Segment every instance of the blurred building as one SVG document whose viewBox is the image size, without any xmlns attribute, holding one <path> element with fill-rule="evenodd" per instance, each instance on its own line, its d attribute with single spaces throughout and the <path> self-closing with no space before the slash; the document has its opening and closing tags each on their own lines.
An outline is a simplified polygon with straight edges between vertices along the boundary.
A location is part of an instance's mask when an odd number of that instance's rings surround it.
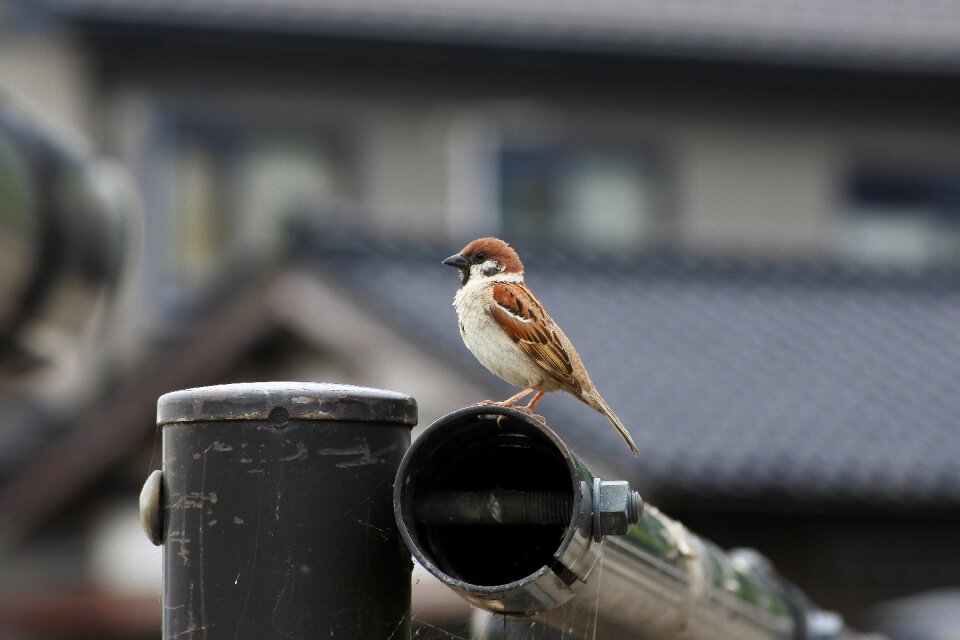
<svg viewBox="0 0 960 640">
<path fill-rule="evenodd" d="M 0 0 L 0 90 L 126 164 L 139 185 L 145 210 L 142 264 L 109 337 L 117 359 L 98 374 L 99 392 L 58 412 L 35 400 L 4 404 L 18 430 L 0 484 L 0 511 L 40 541 L 22 553 L 12 584 L 28 575 L 40 591 L 53 582 L 65 618 L 91 608 L 90 584 L 131 594 L 129 566 L 154 560 L 106 561 L 130 515 L 111 516 L 150 466 L 152 406 L 158 394 L 173 388 L 247 378 L 331 378 L 415 392 L 427 421 L 480 395 L 502 392 L 459 345 L 448 300 L 457 284 L 433 262 L 478 234 L 503 234 L 527 251 L 534 286 L 580 348 L 598 384 L 650 453 L 640 481 L 659 503 L 722 544 L 755 544 L 822 603 L 855 616 L 867 604 L 960 582 L 960 557 L 943 551 L 960 527 L 960 482 L 955 471 L 957 401 L 950 389 L 960 370 L 956 331 L 960 250 L 960 5 L 932 0 L 913 2 L 618 2 L 601 3 L 247 0 Z M 587 438 L 575 425 L 596 420 L 557 399 L 558 429 L 614 473 L 628 473 L 614 437 Z M 149 597 L 141 615 L 108 599 L 105 606 L 131 614 L 113 626 L 150 637 Z M 622 319 L 595 333 L 587 315 L 598 310 Z M 636 348 L 627 360 L 608 341 L 612 334 Z M 20 619 L 30 621 L 30 603 L 18 603 Z M 63 474 L 34 491 L 53 469 Z"/>
<path fill-rule="evenodd" d="M 588 7 L 525 3 L 332 2 L 55 0 L 7 2 L 1 79 L 7 87 L 94 136 L 99 149 L 123 158 L 141 178 L 148 209 L 147 279 L 161 306 L 206 277 L 226 254 L 270 247 L 287 217 L 305 215 L 423 239 L 497 233 L 617 251 L 664 247 L 702 251 L 849 257 L 861 260 L 918 264 L 960 255 L 957 186 L 960 182 L 957 74 L 960 70 L 959 8 L 931 0 L 900 8 L 859 1 L 775 4 L 762 9 L 749 2 L 688 2 L 672 7 L 611 1 Z"/>
</svg>

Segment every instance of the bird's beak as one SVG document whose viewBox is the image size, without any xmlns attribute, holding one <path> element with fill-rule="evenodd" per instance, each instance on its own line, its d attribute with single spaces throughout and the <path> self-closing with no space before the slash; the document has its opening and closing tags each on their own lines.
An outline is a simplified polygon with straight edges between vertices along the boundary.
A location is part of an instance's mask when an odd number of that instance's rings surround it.
<svg viewBox="0 0 960 640">
<path fill-rule="evenodd" d="M 443 264 L 462 270 L 466 270 L 469 269 L 470 263 L 464 256 L 458 253 L 449 257 L 443 261 Z"/>
</svg>

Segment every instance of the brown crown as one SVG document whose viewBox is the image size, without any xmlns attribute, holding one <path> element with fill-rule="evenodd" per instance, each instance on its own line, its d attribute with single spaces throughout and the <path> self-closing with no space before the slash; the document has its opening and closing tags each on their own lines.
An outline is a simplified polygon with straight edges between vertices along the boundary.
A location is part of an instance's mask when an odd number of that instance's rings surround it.
<svg viewBox="0 0 960 640">
<path fill-rule="evenodd" d="M 469 259 L 471 259 L 476 253 L 481 252 L 485 253 L 488 257 L 497 261 L 504 265 L 504 273 L 523 273 L 523 265 L 516 251 L 505 242 L 497 238 L 491 237 L 486 237 L 475 240 L 466 245 L 460 254 Z"/>
</svg>

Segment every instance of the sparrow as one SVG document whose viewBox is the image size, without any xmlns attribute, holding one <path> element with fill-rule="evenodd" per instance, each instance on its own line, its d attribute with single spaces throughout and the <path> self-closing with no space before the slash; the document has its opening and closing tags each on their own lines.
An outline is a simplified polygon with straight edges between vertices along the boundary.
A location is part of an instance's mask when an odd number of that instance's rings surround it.
<svg viewBox="0 0 960 640">
<path fill-rule="evenodd" d="M 516 251 L 499 238 L 487 237 L 472 241 L 459 252 L 446 259 L 442 263 L 460 270 L 461 284 L 452 302 L 458 316 L 460 333 L 465 345 L 486 368 L 499 377 L 524 390 L 499 404 L 511 407 L 535 391 L 534 396 L 526 406 L 517 408 L 530 413 L 546 392 L 565 391 L 605 416 L 616 429 L 635 455 L 639 450 L 627 429 L 597 391 L 571 342 L 524 283 L 524 267 Z"/>
</svg>

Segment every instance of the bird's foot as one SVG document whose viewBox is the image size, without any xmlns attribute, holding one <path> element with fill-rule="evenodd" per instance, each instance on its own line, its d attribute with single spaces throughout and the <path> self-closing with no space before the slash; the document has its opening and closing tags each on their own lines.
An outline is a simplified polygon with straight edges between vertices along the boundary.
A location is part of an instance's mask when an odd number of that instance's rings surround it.
<svg viewBox="0 0 960 640">
<path fill-rule="evenodd" d="M 509 407 L 510 405 L 502 401 L 483 400 L 485 401 L 479 401 L 472 406 L 505 406 Z"/>
<path fill-rule="evenodd" d="M 542 416 L 531 412 L 523 408 L 517 407 L 517 409 L 522 411 L 534 419 L 540 422 L 545 426 L 547 425 L 546 419 Z M 502 414 L 497 416 L 496 421 L 498 427 L 503 427 L 503 422 L 508 419 L 508 416 Z"/>
<path fill-rule="evenodd" d="M 511 405 L 501 401 L 484 400 L 476 403 L 471 406 L 499 406 L 510 407 Z M 502 428 L 503 424 L 503 420 L 507 417 L 501 414 L 496 416 L 496 422 L 498 427 Z"/>
<path fill-rule="evenodd" d="M 523 413 L 545 424 L 546 424 L 546 419 L 543 415 L 535 414 L 531 408 L 526 406 L 513 406 L 514 409 Z"/>
<path fill-rule="evenodd" d="M 548 423 L 544 416 L 534 413 L 532 409 L 527 406 L 513 404 L 508 402 L 500 401 L 485 400 L 474 403 L 472 406 L 495 406 L 511 408 L 521 412 L 537 420 L 545 425 Z M 502 420 L 506 419 L 506 416 L 500 415 L 497 419 L 498 425 L 502 425 Z"/>
</svg>

